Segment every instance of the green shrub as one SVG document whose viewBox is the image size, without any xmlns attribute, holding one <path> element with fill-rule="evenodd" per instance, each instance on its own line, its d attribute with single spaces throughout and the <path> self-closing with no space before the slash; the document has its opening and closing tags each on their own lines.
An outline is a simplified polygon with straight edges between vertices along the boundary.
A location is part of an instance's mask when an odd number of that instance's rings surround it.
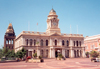
<svg viewBox="0 0 100 69">
<path fill-rule="evenodd" d="M 42 56 L 39 56 L 39 59 L 42 59 Z"/>
<path fill-rule="evenodd" d="M 89 56 L 89 52 L 86 52 L 85 54 L 88 58 Z"/>
<path fill-rule="evenodd" d="M 91 51 L 90 54 L 91 57 L 98 57 L 99 56 L 99 52 L 95 51 Z"/>
<path fill-rule="evenodd" d="M 60 58 L 62 58 L 63 57 L 61 53 L 59 53 L 58 56 Z"/>
<path fill-rule="evenodd" d="M 35 59 L 37 57 L 37 53 L 35 53 L 33 55 Z"/>
</svg>

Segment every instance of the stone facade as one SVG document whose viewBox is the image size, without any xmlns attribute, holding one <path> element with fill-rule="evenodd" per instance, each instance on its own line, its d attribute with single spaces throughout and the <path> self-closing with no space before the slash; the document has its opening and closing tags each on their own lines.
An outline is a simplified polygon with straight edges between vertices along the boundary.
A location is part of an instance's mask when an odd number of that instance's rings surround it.
<svg viewBox="0 0 100 69">
<path fill-rule="evenodd" d="M 27 51 L 26 57 L 27 56 L 31 56 L 31 58 L 33 54 L 36 53 L 37 53 L 38 56 L 41 56 L 45 58 L 55 58 L 58 54 L 59 53 L 63 53 L 61 54 L 65 57 L 75 58 L 73 57 L 85 57 L 85 49 L 84 42 L 84 38 L 82 34 L 63 34 L 60 32 L 59 23 L 59 19 L 57 18 L 58 16 L 56 14 L 55 10 L 52 9 L 49 14 L 48 16 L 47 23 L 47 28 L 46 32 L 40 32 L 28 31 L 24 31 L 16 37 L 15 42 L 15 52 L 16 52 L 24 47 Z"/>
</svg>

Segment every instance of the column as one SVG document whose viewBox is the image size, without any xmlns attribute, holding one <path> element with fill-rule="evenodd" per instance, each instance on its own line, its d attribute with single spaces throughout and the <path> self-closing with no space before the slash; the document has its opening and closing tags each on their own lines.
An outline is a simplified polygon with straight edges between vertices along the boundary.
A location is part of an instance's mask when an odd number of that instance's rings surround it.
<svg viewBox="0 0 100 69">
<path fill-rule="evenodd" d="M 10 44 L 12 44 L 12 38 L 10 41 Z"/>
<path fill-rule="evenodd" d="M 52 55 L 51 53 L 53 59 L 54 57 L 55 59 L 55 49 L 50 50 L 52 51 Z"/>
<path fill-rule="evenodd" d="M 30 46 L 30 40 L 28 38 L 28 46 Z"/>
<path fill-rule="evenodd" d="M 59 44 L 57 45 L 62 46 L 62 42 L 60 38 L 59 40 Z"/>
<path fill-rule="evenodd" d="M 28 50 L 28 56 L 30 56 L 30 52 Z"/>
<path fill-rule="evenodd" d="M 52 39 L 52 46 L 55 46 L 55 41 L 56 40 Z"/>
<path fill-rule="evenodd" d="M 32 46 L 34 46 L 34 39 L 32 42 Z"/>
<path fill-rule="evenodd" d="M 43 40 L 43 46 L 46 46 L 46 40 Z"/>
<path fill-rule="evenodd" d="M 82 57 L 82 50 L 80 50 L 80 57 Z"/>
<path fill-rule="evenodd" d="M 68 46 L 73 46 L 73 43 L 71 39 L 70 40 L 70 45 Z"/>
<path fill-rule="evenodd" d="M 82 57 L 85 57 L 85 50 L 86 49 L 82 48 Z"/>
<path fill-rule="evenodd" d="M 62 54 L 65 58 L 65 49 L 62 49 Z"/>
<path fill-rule="evenodd" d="M 51 47 L 50 49 L 50 59 L 51 57 Z"/>
<path fill-rule="evenodd" d="M 84 47 L 84 40 L 82 40 L 81 43 L 81 47 Z"/>
<path fill-rule="evenodd" d="M 22 38 L 22 45 L 25 45 L 25 40 L 26 39 Z"/>
<path fill-rule="evenodd" d="M 74 54 L 73 53 L 72 46 L 70 49 L 70 58 L 73 58 Z"/>
<path fill-rule="evenodd" d="M 38 48 L 37 52 L 37 56 L 40 56 L 40 50 Z"/>
<path fill-rule="evenodd" d="M 52 46 L 52 39 L 50 37 L 50 41 L 49 45 Z"/>
</svg>

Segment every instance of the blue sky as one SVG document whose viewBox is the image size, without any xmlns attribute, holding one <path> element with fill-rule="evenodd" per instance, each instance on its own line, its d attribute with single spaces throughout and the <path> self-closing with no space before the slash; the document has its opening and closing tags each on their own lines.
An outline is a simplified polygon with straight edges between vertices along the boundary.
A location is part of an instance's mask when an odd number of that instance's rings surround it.
<svg viewBox="0 0 100 69">
<path fill-rule="evenodd" d="M 99 32 L 100 26 L 100 0 L 0 0 L 0 47 L 1 49 L 4 44 L 4 35 L 9 24 L 11 22 L 13 26 L 16 36 L 17 36 L 23 31 L 28 31 L 28 22 L 30 27 L 29 30 L 32 31 L 37 31 L 37 21 L 38 23 L 38 31 L 43 32 L 45 32 L 47 28 L 47 21 L 46 23 L 47 17 L 53 5 L 53 8 L 58 16 L 59 20 L 59 26 L 61 30 L 61 33 L 65 33 L 70 34 L 70 24 L 71 26 L 71 33 L 73 34 L 77 34 L 77 24 L 78 26 L 78 34 L 83 34 L 84 38 L 86 36 L 90 36 L 100 34 L 100 30 Z"/>
</svg>

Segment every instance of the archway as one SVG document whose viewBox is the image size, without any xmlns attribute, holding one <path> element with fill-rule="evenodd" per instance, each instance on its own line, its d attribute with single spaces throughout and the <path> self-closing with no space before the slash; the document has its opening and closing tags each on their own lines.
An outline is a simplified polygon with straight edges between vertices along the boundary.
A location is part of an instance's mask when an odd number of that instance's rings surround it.
<svg viewBox="0 0 100 69">
<path fill-rule="evenodd" d="M 57 40 L 55 40 L 55 45 L 57 45 Z"/>
<path fill-rule="evenodd" d="M 65 53 L 65 57 L 68 58 L 69 58 L 69 50 L 66 50 Z"/>
<path fill-rule="evenodd" d="M 56 49 L 55 54 L 56 59 L 58 57 L 58 53 Z"/>
<path fill-rule="evenodd" d="M 77 57 L 79 57 L 79 50 L 77 50 Z"/>
<path fill-rule="evenodd" d="M 62 53 L 62 49 L 58 48 L 56 49 L 55 50 L 55 57 L 57 58 L 59 53 Z"/>
<path fill-rule="evenodd" d="M 76 50 L 74 50 L 74 56 L 76 59 Z"/>
<path fill-rule="evenodd" d="M 80 49 L 80 57 L 82 57 L 82 51 Z"/>
</svg>

